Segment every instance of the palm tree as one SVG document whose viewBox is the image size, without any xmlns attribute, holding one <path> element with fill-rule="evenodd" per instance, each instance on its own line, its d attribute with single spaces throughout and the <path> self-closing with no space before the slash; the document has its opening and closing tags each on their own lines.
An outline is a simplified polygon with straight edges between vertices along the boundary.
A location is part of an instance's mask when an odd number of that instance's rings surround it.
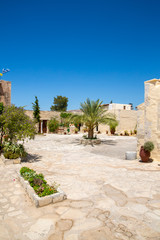
<svg viewBox="0 0 160 240">
<path fill-rule="evenodd" d="M 118 121 L 114 120 L 116 121 L 111 121 L 109 124 L 111 134 L 114 134 L 116 130 L 116 128 L 118 125 Z"/>
<path fill-rule="evenodd" d="M 114 115 L 110 113 L 106 114 L 106 110 L 103 109 L 101 105 L 102 105 L 102 101 L 99 100 L 99 99 L 96 101 L 91 101 L 88 97 L 84 103 L 81 103 L 81 107 L 80 110 L 82 111 L 82 115 L 74 115 L 73 114 L 72 119 L 76 119 L 77 118 L 83 123 L 84 123 L 88 130 L 88 137 L 89 139 L 93 139 L 94 133 L 94 128 L 99 124 L 108 124 L 111 122 L 112 122 L 116 121 Z"/>
</svg>

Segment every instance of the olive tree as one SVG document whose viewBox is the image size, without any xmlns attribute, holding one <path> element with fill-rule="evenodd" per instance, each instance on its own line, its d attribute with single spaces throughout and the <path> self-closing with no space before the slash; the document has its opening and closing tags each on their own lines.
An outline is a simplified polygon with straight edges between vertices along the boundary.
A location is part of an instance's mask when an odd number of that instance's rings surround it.
<svg viewBox="0 0 160 240">
<path fill-rule="evenodd" d="M 23 107 L 17 107 L 13 105 L 9 106 L 4 107 L 3 113 L 0 116 L 0 125 L 1 143 L 2 143 L 3 136 L 6 135 L 7 135 L 8 140 L 13 143 L 17 143 L 20 140 L 24 141 L 25 138 L 33 139 L 35 135 L 36 131 L 35 128 L 35 124 L 31 119 L 30 117 L 25 114 L 25 109 L 24 111 Z"/>
</svg>

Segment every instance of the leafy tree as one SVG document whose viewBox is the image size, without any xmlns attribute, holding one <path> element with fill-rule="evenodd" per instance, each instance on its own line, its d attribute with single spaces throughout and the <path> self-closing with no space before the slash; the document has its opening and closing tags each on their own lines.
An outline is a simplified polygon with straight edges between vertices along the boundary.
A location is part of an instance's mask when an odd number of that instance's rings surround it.
<svg viewBox="0 0 160 240">
<path fill-rule="evenodd" d="M 33 114 L 34 118 L 38 124 L 40 121 L 40 109 L 39 102 L 37 96 L 35 96 L 35 101 L 36 102 L 32 103 L 33 110 Z"/>
<path fill-rule="evenodd" d="M 61 112 L 60 116 L 62 119 L 66 119 L 70 117 L 72 114 L 73 113 L 67 112 Z"/>
<path fill-rule="evenodd" d="M 6 106 L 3 111 L 3 112 L 0 116 L 0 125 L 1 143 L 2 143 L 3 136 L 6 135 L 8 136 L 9 141 L 13 143 L 17 143 L 19 140 L 23 140 L 23 142 L 25 138 L 33 139 L 35 135 L 36 131 L 35 130 L 35 126 L 34 122 L 30 119 L 30 117 L 26 115 L 24 109 L 21 107 L 17 107 L 13 105 L 9 106 Z"/>
<path fill-rule="evenodd" d="M 0 122 L 0 129 L 1 133 L 0 140 L 0 151 L 2 147 L 3 134 L 4 136 L 3 125 L 1 121 Z M 0 102 L 0 116 L 3 112 L 4 108 L 3 102 Z"/>
<path fill-rule="evenodd" d="M 64 127 L 68 127 L 70 122 L 70 119 L 72 115 L 72 113 L 63 112 L 62 111 L 60 115 L 61 119 L 61 125 L 66 126 Z"/>
<path fill-rule="evenodd" d="M 2 114 L 4 107 L 3 102 L 0 102 L 0 114 Z"/>
<path fill-rule="evenodd" d="M 67 110 L 68 102 L 68 98 L 66 97 L 60 96 L 56 96 L 58 97 L 54 97 L 54 103 L 53 101 L 54 106 L 53 104 L 50 109 L 52 110 L 50 111 L 57 111 L 61 112 L 62 111 L 66 111 Z"/>
<path fill-rule="evenodd" d="M 105 110 L 101 107 L 102 103 L 103 102 L 98 99 L 97 101 L 90 101 L 90 99 L 87 99 L 86 102 L 82 103 L 81 102 L 81 106 L 80 110 L 82 111 L 82 115 L 73 115 L 72 119 L 76 119 L 77 120 L 79 119 L 80 122 L 84 123 L 87 128 L 88 132 L 88 138 L 91 139 L 93 138 L 94 133 L 94 129 L 97 125 L 98 124 L 108 124 L 111 122 L 112 122 L 116 121 L 114 115 L 110 113 L 106 114 L 106 110 Z"/>
<path fill-rule="evenodd" d="M 50 132 L 54 132 L 58 129 L 59 125 L 59 122 L 56 118 L 52 118 L 48 123 L 48 127 Z"/>
</svg>

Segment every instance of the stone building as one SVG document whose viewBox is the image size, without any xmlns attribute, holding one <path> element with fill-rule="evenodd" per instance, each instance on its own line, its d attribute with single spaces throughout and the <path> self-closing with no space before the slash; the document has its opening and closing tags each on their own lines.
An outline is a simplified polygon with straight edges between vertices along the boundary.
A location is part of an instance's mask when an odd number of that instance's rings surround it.
<svg viewBox="0 0 160 240">
<path fill-rule="evenodd" d="M 144 142 L 148 141 L 152 141 L 154 144 L 155 148 L 152 153 L 152 158 L 160 161 L 160 79 L 154 79 L 147 81 L 144 83 L 145 87 L 145 96 L 144 103 L 143 103 L 138 106 L 137 127 L 137 134 L 138 146 L 137 150 L 139 153 L 140 146 L 144 144 Z"/>
<path fill-rule="evenodd" d="M 8 106 L 11 105 L 11 82 L 9 81 L 0 80 L 0 102 L 3 102 L 4 106 Z"/>
<path fill-rule="evenodd" d="M 59 112 L 51 111 L 40 111 L 40 122 L 41 123 L 37 124 L 37 131 L 40 133 L 47 133 L 49 132 L 47 124 L 50 119 L 53 118 L 58 118 L 56 119 L 60 120 L 60 114 Z M 33 110 L 25 110 L 26 115 L 28 115 L 32 120 L 33 118 Z"/>
<path fill-rule="evenodd" d="M 128 131 L 129 133 L 135 129 L 137 120 L 137 111 L 131 110 L 131 105 L 129 104 L 125 104 L 112 103 L 108 104 L 104 104 L 102 105 L 104 109 L 108 112 L 115 114 L 117 119 L 119 122 L 119 124 L 115 131 L 118 133 L 124 133 L 124 131 Z M 40 111 L 40 122 L 38 126 L 37 124 L 37 131 L 41 133 L 48 133 L 48 128 L 47 124 L 50 119 L 55 117 L 59 119 L 60 119 L 60 113 L 52 111 Z M 0 102 L 3 102 L 5 106 L 7 105 L 11 105 L 11 82 L 2 80 L 0 80 Z M 109 126 L 107 125 L 100 125 L 94 130 L 99 131 L 102 133 L 106 133 L 106 131 L 109 131 Z M 33 111 L 31 110 L 26 110 L 26 114 L 29 116 L 33 119 Z M 75 114 L 81 114 L 81 110 L 72 110 L 67 112 L 71 112 Z M 79 130 L 83 131 L 83 126 L 82 128 L 80 124 L 79 129 Z"/>
<path fill-rule="evenodd" d="M 132 106 L 131 104 L 123 104 L 115 103 L 111 103 L 109 104 L 103 104 L 102 107 L 107 110 L 131 110 Z"/>
<path fill-rule="evenodd" d="M 123 135 L 126 130 L 130 135 L 131 131 L 133 133 L 137 128 L 137 111 L 135 110 L 125 110 L 115 109 L 113 110 L 108 110 L 107 113 L 111 113 L 115 115 L 118 122 L 118 126 L 116 128 L 116 133 L 120 134 L 122 133 Z M 105 133 L 107 130 L 109 133 L 109 126 L 107 125 L 99 125 L 97 130 L 101 132 L 101 133 Z"/>
<path fill-rule="evenodd" d="M 119 124 L 118 125 L 116 128 L 116 133 L 120 134 L 125 132 L 126 130 L 129 134 L 132 132 L 137 128 L 137 111 L 135 110 L 131 110 L 131 105 L 129 104 L 119 104 L 114 103 L 110 104 L 103 104 L 102 106 L 106 112 L 107 113 L 111 113 L 116 116 L 116 118 Z M 106 130 L 109 134 L 110 132 L 109 127 L 107 124 L 103 125 L 101 124 L 96 127 L 95 131 L 99 131 L 102 133 L 106 133 Z M 81 114 L 81 111 L 79 110 L 71 110 L 67 112 L 70 112 L 74 114 Z M 81 131 L 83 128 L 82 126 Z M 124 107 L 125 105 L 125 109 Z"/>
</svg>

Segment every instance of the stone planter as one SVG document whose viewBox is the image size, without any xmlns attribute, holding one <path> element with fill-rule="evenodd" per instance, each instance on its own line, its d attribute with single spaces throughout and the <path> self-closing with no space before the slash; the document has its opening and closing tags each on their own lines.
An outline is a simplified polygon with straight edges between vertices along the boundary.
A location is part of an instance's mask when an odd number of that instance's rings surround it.
<svg viewBox="0 0 160 240">
<path fill-rule="evenodd" d="M 44 197 L 40 197 L 36 194 L 34 190 L 30 185 L 28 181 L 24 180 L 25 179 L 21 176 L 19 171 L 17 172 L 19 180 L 24 188 L 35 205 L 37 207 L 41 207 L 47 205 L 51 203 L 56 203 L 64 200 L 68 197 L 67 196 L 59 187 L 57 190 L 59 192 L 49 195 L 48 195 Z"/>
<path fill-rule="evenodd" d="M 101 140 L 99 139 L 81 139 L 80 142 L 81 144 L 88 145 L 96 145 L 101 143 Z"/>
<path fill-rule="evenodd" d="M 21 160 L 22 160 L 20 157 L 16 159 L 6 159 L 2 153 L 1 156 L 0 156 L 2 160 L 5 165 L 14 164 L 21 164 Z"/>
</svg>

